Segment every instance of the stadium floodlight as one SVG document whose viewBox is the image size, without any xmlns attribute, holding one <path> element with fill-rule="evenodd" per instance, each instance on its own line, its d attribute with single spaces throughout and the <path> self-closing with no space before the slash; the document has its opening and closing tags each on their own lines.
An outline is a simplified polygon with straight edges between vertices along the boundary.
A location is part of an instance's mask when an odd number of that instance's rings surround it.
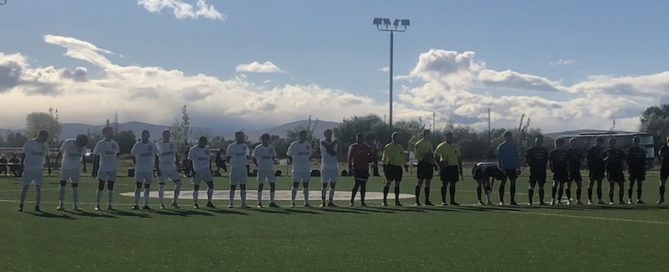
<svg viewBox="0 0 669 272">
<path fill-rule="evenodd" d="M 389 18 L 375 17 L 372 23 L 377 26 L 377 30 L 390 32 L 390 54 L 389 77 L 389 116 L 388 123 L 392 132 L 393 116 L 393 50 L 394 32 L 405 32 L 410 24 L 410 19 L 394 19 L 391 25 L 391 21 Z"/>
</svg>

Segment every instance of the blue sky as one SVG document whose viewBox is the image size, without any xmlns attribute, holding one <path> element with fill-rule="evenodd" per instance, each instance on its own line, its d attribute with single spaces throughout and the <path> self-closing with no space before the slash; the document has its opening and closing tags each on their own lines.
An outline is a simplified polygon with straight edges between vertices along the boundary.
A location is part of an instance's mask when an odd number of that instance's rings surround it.
<svg viewBox="0 0 669 272">
<path fill-rule="evenodd" d="M 647 106 L 665 101 L 666 78 L 669 37 L 666 33 L 668 1 L 289 1 L 205 1 L 223 16 L 224 20 L 205 18 L 178 18 L 168 7 L 153 13 L 134 0 L 114 1 L 47 1 L 9 0 L 5 6 L 0 6 L 0 51 L 6 55 L 21 54 L 32 70 L 53 66 L 57 69 L 86 68 L 88 83 L 100 80 L 95 86 L 110 86 L 109 67 L 100 67 L 85 59 L 64 56 L 66 45 L 45 42 L 45 35 L 73 38 L 113 52 L 103 56 L 116 66 L 158 67 L 163 71 L 177 70 L 184 73 L 184 80 L 173 83 L 187 82 L 200 73 L 220 80 L 213 89 L 232 82 L 240 84 L 225 90 L 226 97 L 208 96 L 208 103 L 223 105 L 215 100 L 236 95 L 245 96 L 239 89 L 266 97 L 274 91 L 279 96 L 293 88 L 338 96 L 352 96 L 373 113 L 382 114 L 387 98 L 387 73 L 380 70 L 388 65 L 388 33 L 376 31 L 372 23 L 372 17 L 409 18 L 413 22 L 407 32 L 397 34 L 395 41 L 395 74 L 405 77 L 396 81 L 399 118 L 415 118 L 437 110 L 443 122 L 450 120 L 476 126 L 482 124 L 464 117 L 476 117 L 481 105 L 463 105 L 460 98 L 478 101 L 477 96 L 504 97 L 518 104 L 515 108 L 488 102 L 500 114 L 495 119 L 498 126 L 513 124 L 519 117 L 518 106 L 539 103 L 527 113 L 545 124 L 545 129 L 576 128 L 576 124 L 566 124 L 553 121 L 565 113 L 546 113 L 556 101 L 567 111 L 583 111 L 564 120 L 591 115 L 584 103 L 595 97 L 609 97 L 619 99 L 611 106 L 620 108 L 620 112 L 606 112 L 583 124 L 605 127 L 614 119 L 631 130 L 640 111 Z M 280 107 L 296 107 L 277 100 L 269 104 L 274 116 L 285 117 L 257 121 L 253 116 L 254 105 L 246 109 L 236 109 L 219 115 L 207 110 L 198 111 L 198 100 L 191 104 L 203 123 L 209 120 L 225 120 L 234 125 L 254 123 L 248 126 L 261 126 L 312 114 L 321 118 L 338 120 L 347 116 L 344 112 L 359 114 L 364 110 L 281 112 Z M 419 57 L 432 49 L 460 53 L 473 50 L 475 66 L 464 75 L 429 69 L 451 64 L 437 57 L 421 64 Z M 48 91 L 36 91 L 45 97 L 37 104 L 66 108 L 78 99 L 65 90 L 44 95 Z M 269 61 L 284 71 L 277 73 L 238 72 L 235 67 L 253 62 Z M 562 91 L 517 87 L 518 80 L 525 82 L 528 75 L 548 80 Z M 166 123 L 176 115 L 141 114 L 140 110 L 133 108 L 123 115 L 143 121 Z M 17 100 L 35 97 L 18 84 L 0 94 Z M 92 86 L 48 79 L 50 85 L 85 89 Z M 96 122 L 73 113 L 63 121 Z M 508 70 L 524 76 L 494 80 Z M 144 83 L 132 84 L 124 77 L 123 87 L 145 89 Z M 487 78 L 478 78 L 481 69 L 495 71 Z M 165 0 L 193 5 L 197 9 L 195 0 Z M 644 88 L 658 92 L 655 103 Z M 155 98 L 155 105 L 178 103 Z M 653 76 L 653 86 L 642 86 L 648 76 Z M 188 92 L 190 88 L 174 88 L 174 93 Z M 620 86 L 634 85 L 632 92 Z M 8 126 L 20 126 L 17 122 L 9 122 Z"/>
</svg>

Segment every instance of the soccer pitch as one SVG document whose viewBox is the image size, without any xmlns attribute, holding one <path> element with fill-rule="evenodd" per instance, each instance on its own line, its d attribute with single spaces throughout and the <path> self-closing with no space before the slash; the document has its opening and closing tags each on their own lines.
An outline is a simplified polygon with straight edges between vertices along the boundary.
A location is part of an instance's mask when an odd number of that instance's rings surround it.
<svg viewBox="0 0 669 272">
<path fill-rule="evenodd" d="M 131 211 L 132 198 L 120 194 L 134 191 L 134 181 L 124 176 L 116 183 L 114 203 L 116 211 L 93 211 L 96 183 L 90 176 L 85 176 L 80 187 L 82 213 L 71 211 L 71 190 L 68 185 L 65 212 L 56 212 L 58 182 L 56 177 L 48 177 L 43 186 L 41 214 L 32 212 L 33 189 L 29 191 L 25 212 L 16 212 L 20 180 L 15 178 L 0 178 L 0 225 L 2 229 L 0 253 L 0 271 L 380 271 L 585 271 L 666 271 L 669 267 L 666 258 L 669 247 L 669 207 L 654 204 L 570 207 L 527 207 L 527 177 L 521 177 L 518 184 L 518 207 L 483 207 L 475 205 L 475 183 L 468 177 L 458 185 L 457 199 L 463 207 L 413 207 L 414 199 L 403 199 L 404 207 L 380 207 L 380 200 L 368 200 L 369 207 L 348 208 L 348 201 L 337 201 L 339 208 L 287 208 L 288 201 L 279 201 L 280 208 L 255 208 L 255 201 L 249 201 L 250 209 L 227 209 L 228 200 L 215 200 L 218 209 L 205 209 L 206 196 L 200 195 L 200 210 L 194 210 L 189 199 L 180 200 L 181 209 L 158 210 L 158 199 L 151 199 L 153 210 Z M 644 188 L 644 201 L 653 203 L 658 199 L 657 172 L 650 172 Z M 401 193 L 414 194 L 415 177 L 405 176 Z M 382 192 L 382 178 L 373 176 L 368 183 L 368 192 Z M 352 186 L 352 177 L 340 177 L 337 191 L 349 191 Z M 228 190 L 228 177 L 216 177 L 216 190 Z M 433 183 L 431 201 L 439 204 L 439 183 Z M 288 177 L 280 177 L 277 189 L 286 190 L 291 186 Z M 249 195 L 255 195 L 255 180 L 249 177 Z M 314 177 L 310 190 L 318 192 L 320 184 Z M 190 182 L 184 182 L 183 192 L 191 191 Z M 320 205 L 320 199 L 311 197 L 311 205 Z M 493 200 L 499 199 L 494 188 Z M 298 195 L 298 205 L 303 203 Z"/>
</svg>

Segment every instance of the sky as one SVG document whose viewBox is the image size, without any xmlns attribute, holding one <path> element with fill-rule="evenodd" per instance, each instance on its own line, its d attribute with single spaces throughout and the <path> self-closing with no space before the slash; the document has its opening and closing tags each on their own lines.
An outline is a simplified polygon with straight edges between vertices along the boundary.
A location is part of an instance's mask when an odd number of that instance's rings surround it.
<svg viewBox="0 0 669 272">
<path fill-rule="evenodd" d="M 353 0 L 331 1 L 297 0 L 136 0 L 96 1 L 8 0 L 0 9 L 0 128 L 23 128 L 27 113 L 57 108 L 62 123 L 102 124 L 118 112 L 119 120 L 169 124 L 179 117 L 182 105 L 187 105 L 195 126 L 225 127 L 232 130 L 262 128 L 311 117 L 331 121 L 370 113 L 388 116 L 389 33 L 379 31 L 372 23 L 374 17 L 410 19 L 412 24 L 394 38 L 394 120 L 421 120 L 430 125 L 434 111 L 438 127 L 451 122 L 481 129 L 487 127 L 487 108 L 491 108 L 492 127 L 516 127 L 522 114 L 531 118 L 531 127 L 550 132 L 574 129 L 609 129 L 615 120 L 617 130 L 638 130 L 640 113 L 647 107 L 669 102 L 669 37 L 667 33 L 669 1 L 434 1 Z"/>
</svg>

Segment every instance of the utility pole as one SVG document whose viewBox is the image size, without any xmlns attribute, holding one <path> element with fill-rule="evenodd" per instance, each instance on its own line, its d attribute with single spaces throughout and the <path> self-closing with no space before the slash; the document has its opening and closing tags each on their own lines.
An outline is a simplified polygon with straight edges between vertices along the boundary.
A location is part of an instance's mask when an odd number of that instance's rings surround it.
<svg viewBox="0 0 669 272">
<path fill-rule="evenodd" d="M 488 107 L 488 155 L 487 153 L 488 158 L 490 158 L 492 153 L 491 148 L 491 111 L 490 107 Z"/>
<path fill-rule="evenodd" d="M 434 111 L 433 110 L 432 126 L 432 132 L 434 132 L 436 128 L 436 112 Z"/>
</svg>

